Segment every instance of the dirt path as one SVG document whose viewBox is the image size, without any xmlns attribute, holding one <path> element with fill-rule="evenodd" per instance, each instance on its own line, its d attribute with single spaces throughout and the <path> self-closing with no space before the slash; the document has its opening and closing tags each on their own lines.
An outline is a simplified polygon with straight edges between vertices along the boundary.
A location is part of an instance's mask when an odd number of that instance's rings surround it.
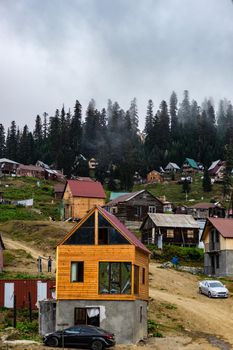
<svg viewBox="0 0 233 350">
<path fill-rule="evenodd" d="M 37 257 L 39 256 L 43 256 L 43 252 L 37 249 L 33 248 L 28 245 L 26 245 L 24 244 L 26 243 L 13 240 L 6 236 L 2 235 L 3 236 L 3 240 L 6 247 L 6 249 L 21 249 L 25 251 L 30 254 L 35 259 L 39 258 Z"/>
</svg>

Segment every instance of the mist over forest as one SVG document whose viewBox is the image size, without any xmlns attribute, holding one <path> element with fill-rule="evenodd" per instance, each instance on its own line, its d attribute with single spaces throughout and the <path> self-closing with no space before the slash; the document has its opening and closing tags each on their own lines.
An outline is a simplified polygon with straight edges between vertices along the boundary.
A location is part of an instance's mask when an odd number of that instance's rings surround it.
<svg viewBox="0 0 233 350">
<path fill-rule="evenodd" d="M 26 124 L 21 130 L 14 120 L 6 131 L 4 124 L 0 124 L 0 158 L 5 157 L 23 164 L 35 164 L 38 159 L 50 165 L 55 169 L 62 169 L 67 178 L 89 175 L 88 160 L 92 158 L 96 159 L 98 164 L 95 174 L 96 179 L 104 183 L 107 177 L 109 188 L 113 187 L 114 179 L 118 179 L 120 188 L 126 190 L 132 189 L 135 172 L 143 179 L 150 170 L 158 170 L 169 162 L 173 162 L 181 166 L 186 157 L 192 158 L 199 162 L 206 168 L 215 160 L 220 159 L 225 160 L 226 146 L 232 144 L 233 134 L 233 109 L 231 101 L 224 99 L 219 101 L 217 107 L 212 99 L 206 99 L 200 103 L 190 98 L 189 92 L 185 89 L 182 101 L 178 101 L 176 93 L 172 92 L 169 101 L 162 100 L 159 106 L 155 106 L 151 98 L 148 102 L 145 116 L 140 116 L 140 119 L 144 118 L 144 130 L 139 130 L 139 118 L 136 97 L 131 101 L 128 110 L 123 110 L 118 103 L 110 100 L 105 108 L 98 110 L 94 98 L 89 103 L 87 109 L 83 110 L 82 106 L 77 99 L 73 109 L 57 108 L 53 116 L 46 114 L 36 116 L 34 129 L 30 131 Z"/>
</svg>

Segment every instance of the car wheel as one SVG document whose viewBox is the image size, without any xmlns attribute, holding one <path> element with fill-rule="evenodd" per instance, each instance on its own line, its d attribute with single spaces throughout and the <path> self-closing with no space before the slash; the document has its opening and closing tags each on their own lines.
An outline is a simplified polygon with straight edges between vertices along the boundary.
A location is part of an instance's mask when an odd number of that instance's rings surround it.
<svg viewBox="0 0 233 350">
<path fill-rule="evenodd" d="M 46 343 L 46 345 L 50 346 L 51 347 L 57 347 L 59 343 L 58 338 L 54 337 L 52 337 L 48 339 Z"/>
<path fill-rule="evenodd" d="M 208 292 L 208 297 L 211 298 L 212 297 L 211 292 Z"/>
<path fill-rule="evenodd" d="M 202 290 L 199 286 L 199 293 L 202 294 Z"/>
<path fill-rule="evenodd" d="M 91 346 L 91 349 L 94 350 L 102 350 L 103 348 L 103 343 L 101 341 L 97 340 L 93 342 Z"/>
</svg>

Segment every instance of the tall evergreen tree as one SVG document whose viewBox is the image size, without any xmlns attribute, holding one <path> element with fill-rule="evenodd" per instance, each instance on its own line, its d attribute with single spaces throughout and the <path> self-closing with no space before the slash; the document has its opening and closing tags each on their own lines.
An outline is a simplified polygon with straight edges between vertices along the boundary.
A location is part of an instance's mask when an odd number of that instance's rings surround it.
<svg viewBox="0 0 233 350">
<path fill-rule="evenodd" d="M 145 126 L 144 130 L 145 132 L 147 136 L 148 134 L 151 130 L 153 126 L 153 102 L 151 99 L 148 101 L 147 110 L 145 121 Z"/>
<path fill-rule="evenodd" d="M 202 185 L 204 193 L 205 192 L 210 192 L 212 189 L 211 179 L 207 168 L 205 168 L 203 179 Z"/>
<path fill-rule="evenodd" d="M 5 155 L 5 146 L 6 148 L 5 141 L 5 132 L 4 127 L 1 123 L 0 125 L 0 158 L 3 158 Z"/>
</svg>

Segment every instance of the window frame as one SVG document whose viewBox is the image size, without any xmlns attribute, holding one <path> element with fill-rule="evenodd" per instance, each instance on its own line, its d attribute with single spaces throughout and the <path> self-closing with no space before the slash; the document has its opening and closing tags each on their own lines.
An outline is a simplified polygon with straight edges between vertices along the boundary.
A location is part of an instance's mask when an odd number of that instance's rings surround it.
<svg viewBox="0 0 233 350">
<path fill-rule="evenodd" d="M 84 283 L 84 261 L 71 261 L 70 268 L 70 282 L 73 283 Z M 72 270 L 72 266 L 76 266 L 74 265 L 78 266 L 76 268 L 75 274 L 76 272 L 76 278 L 74 281 L 72 278 L 73 271 Z M 80 270 L 81 267 L 81 273 L 79 272 Z"/>
<path fill-rule="evenodd" d="M 174 238 L 174 229 L 170 229 L 172 228 L 166 230 L 166 237 L 169 238 Z"/>
</svg>

